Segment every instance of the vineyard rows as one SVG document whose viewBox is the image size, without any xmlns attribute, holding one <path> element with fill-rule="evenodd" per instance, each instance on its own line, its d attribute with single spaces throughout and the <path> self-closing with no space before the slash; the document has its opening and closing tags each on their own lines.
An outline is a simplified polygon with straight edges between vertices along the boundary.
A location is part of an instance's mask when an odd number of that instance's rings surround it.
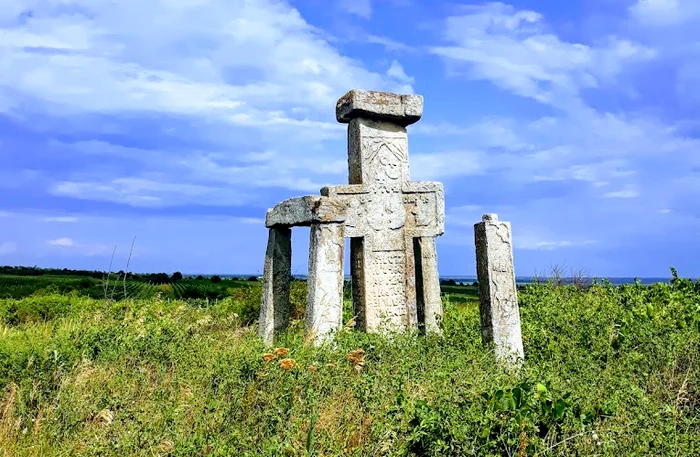
<svg viewBox="0 0 700 457">
<path fill-rule="evenodd" d="M 247 285 L 242 282 L 229 281 L 220 283 L 190 279 L 185 279 L 174 283 L 156 284 L 148 282 L 132 280 L 125 281 L 114 278 L 108 281 L 76 276 L 22 276 L 0 275 L 0 298 L 10 297 L 19 298 L 38 293 L 74 293 L 95 298 L 102 298 L 106 296 L 112 299 L 121 300 L 125 298 L 138 299 L 145 299 L 152 298 L 159 294 L 164 298 L 185 299 L 207 299 L 214 300 L 228 296 L 231 288 L 240 287 Z"/>
</svg>

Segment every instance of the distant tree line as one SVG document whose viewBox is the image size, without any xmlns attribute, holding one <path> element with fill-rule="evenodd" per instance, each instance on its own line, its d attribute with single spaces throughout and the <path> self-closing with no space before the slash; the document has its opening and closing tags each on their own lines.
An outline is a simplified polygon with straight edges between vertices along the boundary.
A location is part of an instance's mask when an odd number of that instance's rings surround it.
<svg viewBox="0 0 700 457">
<path fill-rule="evenodd" d="M 0 275 L 31 276 L 76 276 L 87 277 L 97 279 L 104 279 L 108 274 L 108 272 L 92 270 L 77 270 L 65 268 L 62 269 L 19 266 L 0 266 Z M 109 273 L 112 277 L 125 278 L 131 280 L 147 282 L 154 284 L 165 284 L 177 282 L 185 279 L 183 274 L 177 271 L 170 275 L 166 273 L 146 273 L 140 274 L 121 271 Z M 204 280 L 208 279 L 213 283 L 220 283 L 223 279 L 218 275 L 214 275 L 209 278 L 199 275 L 195 280 Z M 247 281 L 258 281 L 258 276 L 250 276 Z M 235 282 L 243 278 L 233 277 L 229 279 Z"/>
</svg>

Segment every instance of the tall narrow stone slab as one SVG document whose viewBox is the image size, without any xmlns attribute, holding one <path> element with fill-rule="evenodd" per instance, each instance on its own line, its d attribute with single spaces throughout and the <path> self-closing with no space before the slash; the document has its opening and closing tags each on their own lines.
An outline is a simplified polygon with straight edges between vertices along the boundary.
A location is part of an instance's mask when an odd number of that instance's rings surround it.
<svg viewBox="0 0 700 457">
<path fill-rule="evenodd" d="M 441 325 L 443 312 L 440 291 L 440 286 L 437 265 L 437 253 L 435 239 L 432 237 L 422 237 L 414 239 L 420 251 L 415 252 L 417 264 L 419 260 L 421 264 L 419 279 L 420 289 L 419 294 L 422 298 L 422 319 L 426 333 L 441 333 L 442 329 Z"/>
<path fill-rule="evenodd" d="M 515 276 L 514 272 L 511 230 L 510 223 L 499 221 L 496 214 L 487 214 L 482 217 L 482 222 L 474 225 L 480 306 L 482 340 L 484 344 L 494 344 L 497 359 L 510 366 L 516 366 L 524 357 Z"/>
<path fill-rule="evenodd" d="M 401 184 L 409 179 L 406 129 L 392 123 L 360 118 L 354 118 L 349 125 L 350 184 L 364 184 L 367 191 L 363 204 L 366 217 L 362 222 L 365 240 L 363 245 L 365 262 L 363 270 L 365 285 L 366 324 L 368 329 L 381 329 L 392 330 L 404 328 L 409 324 L 408 308 L 406 304 L 406 241 L 403 230 L 406 217 L 401 190 Z"/>
<path fill-rule="evenodd" d="M 265 259 L 263 275 L 263 290 L 258 333 L 268 347 L 274 344 L 274 334 L 285 329 L 289 323 L 290 306 L 289 302 L 291 271 L 291 229 L 284 227 L 274 227 L 269 229 L 269 236 Z"/>
<path fill-rule="evenodd" d="M 342 328 L 343 294 L 343 285 L 344 229 L 341 223 L 313 223 L 311 227 L 310 242 L 309 271 L 307 283 L 308 291 L 305 321 L 306 325 L 307 338 L 316 344 L 320 344 L 326 341 L 335 332 Z"/>
</svg>

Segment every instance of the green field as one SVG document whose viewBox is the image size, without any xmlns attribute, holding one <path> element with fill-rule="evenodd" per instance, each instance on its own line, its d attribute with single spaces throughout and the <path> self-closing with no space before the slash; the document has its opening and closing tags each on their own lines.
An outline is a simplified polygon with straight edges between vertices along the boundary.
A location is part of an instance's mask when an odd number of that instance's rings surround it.
<svg viewBox="0 0 700 457">
<path fill-rule="evenodd" d="M 22 298 L 32 295 L 57 293 L 115 300 L 132 299 L 150 299 L 159 295 L 164 298 L 181 299 L 205 299 L 213 300 L 223 298 L 237 294 L 234 289 L 244 287 L 256 287 L 248 280 L 225 280 L 215 283 L 208 279 L 199 280 L 191 278 L 158 284 L 149 281 L 129 279 L 125 280 L 115 275 L 108 279 L 99 279 L 81 276 L 47 274 L 35 276 L 0 275 L 0 298 Z"/>
<path fill-rule="evenodd" d="M 255 334 L 261 291 L 260 282 L 240 281 L 226 285 L 227 295 L 216 299 L 176 299 L 194 284 L 224 289 L 221 283 L 192 279 L 159 285 L 127 280 L 127 300 L 104 299 L 103 283 L 77 288 L 74 277 L 57 280 L 2 277 L 2 289 L 35 290 L 31 294 L 7 293 L 0 300 L 0 456 L 342 456 L 523 456 L 528 455 L 695 456 L 700 448 L 700 283 L 676 277 L 671 284 L 613 286 L 606 282 L 587 288 L 549 284 L 527 285 L 519 295 L 526 363 L 522 371 L 509 374 L 494 363 L 491 351 L 481 345 L 478 308 L 474 287 L 444 286 L 443 337 L 407 334 L 384 337 L 343 329 L 333 346 L 314 348 L 305 343 L 303 328 L 305 282 L 292 282 L 293 323 L 277 344 L 289 350 L 288 355 L 268 355 Z M 360 348 L 365 351 L 363 364 L 351 363 L 347 355 Z M 351 320 L 350 302 L 346 299 L 344 320 Z M 103 291 L 103 296 L 89 297 L 92 286 Z"/>
</svg>

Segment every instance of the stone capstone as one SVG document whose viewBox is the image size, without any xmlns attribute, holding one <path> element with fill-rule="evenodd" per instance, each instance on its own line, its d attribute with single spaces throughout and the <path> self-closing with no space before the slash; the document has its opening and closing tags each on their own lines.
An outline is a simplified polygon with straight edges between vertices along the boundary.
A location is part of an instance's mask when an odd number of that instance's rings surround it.
<svg viewBox="0 0 700 457">
<path fill-rule="evenodd" d="M 330 198 L 322 196 L 305 196 L 288 199 L 278 204 L 267 212 L 266 217 L 266 227 L 270 227 L 285 226 L 289 227 L 296 226 L 309 226 L 313 223 L 342 222 L 345 221 L 346 205 L 342 200 Z"/>
<path fill-rule="evenodd" d="M 387 121 L 403 127 L 414 123 L 421 119 L 423 108 L 423 97 L 419 95 L 406 95 L 374 91 L 356 90 L 351 90 L 338 100 L 336 107 L 336 117 L 338 122 L 347 123 L 358 117 L 374 120 Z"/>
</svg>

